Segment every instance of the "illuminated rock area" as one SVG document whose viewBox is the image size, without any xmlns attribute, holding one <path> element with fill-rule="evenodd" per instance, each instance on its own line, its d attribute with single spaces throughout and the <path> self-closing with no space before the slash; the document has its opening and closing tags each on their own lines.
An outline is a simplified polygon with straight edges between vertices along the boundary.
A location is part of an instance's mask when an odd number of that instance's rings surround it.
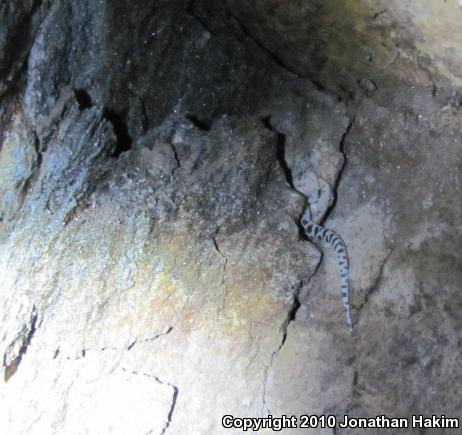
<svg viewBox="0 0 462 435">
<path fill-rule="evenodd" d="M 308 1 L 156 1 L 23 1 L 0 7 L 0 346 L 2 361 L 0 433 L 11 434 L 207 434 L 243 433 L 241 428 L 223 429 L 222 417 L 297 416 L 312 414 L 368 418 L 384 414 L 389 418 L 440 415 L 461 418 L 462 224 L 460 191 L 462 168 L 460 75 L 462 32 L 456 25 L 462 17 L 458 2 Z M 333 254 L 314 245 L 302 233 L 298 220 L 308 200 L 315 220 L 341 234 L 348 248 L 354 334 L 349 333 L 343 314 L 339 278 Z M 281 433 L 358 434 L 362 429 L 338 427 L 285 429 Z"/>
<path fill-rule="evenodd" d="M 433 0 L 312 0 L 303 2 L 270 0 L 229 0 L 234 14 L 243 26 L 282 63 L 296 73 L 312 79 L 323 85 L 341 92 L 356 93 L 384 86 L 393 82 L 414 80 L 419 81 L 445 77 L 458 86 L 462 85 L 462 4 L 460 0 L 437 1 Z"/>
</svg>

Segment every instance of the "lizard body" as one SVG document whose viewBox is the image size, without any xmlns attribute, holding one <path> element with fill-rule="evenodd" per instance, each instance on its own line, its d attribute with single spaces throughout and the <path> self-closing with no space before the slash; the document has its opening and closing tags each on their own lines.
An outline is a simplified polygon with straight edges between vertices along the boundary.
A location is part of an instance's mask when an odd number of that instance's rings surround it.
<svg viewBox="0 0 462 435">
<path fill-rule="evenodd" d="M 319 242 L 324 246 L 335 249 L 339 268 L 343 302 L 343 306 L 347 323 L 351 332 L 353 330 L 351 316 L 349 297 L 349 266 L 347 250 L 344 242 L 340 236 L 331 230 L 325 228 L 311 220 L 311 214 L 310 209 L 308 206 L 301 218 L 302 225 L 306 234 L 311 240 Z"/>
</svg>

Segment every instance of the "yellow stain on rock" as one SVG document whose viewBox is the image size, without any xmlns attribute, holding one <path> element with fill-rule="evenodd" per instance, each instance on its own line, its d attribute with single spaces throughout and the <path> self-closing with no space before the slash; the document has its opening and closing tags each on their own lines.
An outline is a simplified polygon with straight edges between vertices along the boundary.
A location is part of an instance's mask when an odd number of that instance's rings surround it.
<svg viewBox="0 0 462 435">
<path fill-rule="evenodd" d="M 186 226 L 178 225 L 182 229 L 178 233 L 162 234 L 156 242 L 156 256 L 160 259 L 157 271 L 149 290 L 150 297 L 138 315 L 147 321 L 156 318 L 163 323 L 171 322 L 186 333 L 194 329 L 214 330 L 218 328 L 224 331 L 228 335 L 239 334 L 248 329 L 249 322 L 263 322 L 270 321 L 284 310 L 283 302 L 272 295 L 268 290 L 272 279 L 272 270 L 265 266 L 249 262 L 242 258 L 235 262 L 227 261 L 226 268 L 224 258 L 216 252 L 211 240 L 209 244 L 203 241 L 191 240 L 191 232 L 187 232 Z"/>
<path fill-rule="evenodd" d="M 105 327 L 120 333 L 127 330 L 133 337 L 148 337 L 172 327 L 186 334 L 199 329 L 231 338 L 247 334 L 251 323 L 258 324 L 270 323 L 285 316 L 287 308 L 281 299 L 271 293 L 272 271 L 263 258 L 240 256 L 232 262 L 226 259 L 216 251 L 212 241 L 192 239 L 191 232 L 187 232 L 186 225 L 177 225 L 172 232 L 155 235 L 151 240 L 134 259 L 135 268 L 129 281 L 132 285 L 128 288 L 116 288 L 116 278 L 121 274 L 119 263 L 115 263 L 104 272 L 105 290 L 101 290 L 108 299 L 104 309 Z M 108 249 L 112 256 L 123 251 L 123 245 L 128 242 L 122 237 Z"/>
</svg>

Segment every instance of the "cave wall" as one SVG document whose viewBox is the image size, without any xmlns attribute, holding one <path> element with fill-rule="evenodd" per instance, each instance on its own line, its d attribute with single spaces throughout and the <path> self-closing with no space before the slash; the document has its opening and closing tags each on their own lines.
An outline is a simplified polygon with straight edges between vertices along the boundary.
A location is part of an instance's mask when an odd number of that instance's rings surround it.
<svg viewBox="0 0 462 435">
<path fill-rule="evenodd" d="M 455 2 L 260 2 L 162 1 L 56 0 L 46 1 L 0 2 L 0 300 L 2 375 L 0 406 L 7 416 L 0 421 L 1 433 L 148 433 L 195 434 L 242 433 L 221 427 L 222 415 L 248 416 L 322 414 L 359 416 L 433 414 L 461 417 L 460 385 L 462 361 L 461 225 L 460 186 L 462 155 L 456 43 L 459 29 L 449 30 L 461 12 Z M 319 248 L 302 234 L 298 220 L 308 200 L 315 220 L 340 233 L 349 249 L 354 333 L 350 335 L 343 316 L 336 262 L 331 252 Z M 330 429 L 298 430 L 302 433 L 334 433 Z M 356 434 L 362 431 L 336 429 L 335 433 Z"/>
<path fill-rule="evenodd" d="M 356 94 L 362 90 L 367 92 L 393 81 L 423 80 L 428 74 L 433 78 L 440 76 L 460 87 L 462 80 L 462 30 L 460 24 L 462 17 L 462 4 L 456 0 L 443 1 L 431 0 L 420 1 L 378 0 L 340 0 L 289 2 L 258 0 L 247 1 L 227 0 L 237 18 L 259 42 L 273 53 L 282 63 L 301 76 L 308 77 L 337 92 Z M 414 68 L 413 64 L 418 64 L 419 68 Z"/>
</svg>

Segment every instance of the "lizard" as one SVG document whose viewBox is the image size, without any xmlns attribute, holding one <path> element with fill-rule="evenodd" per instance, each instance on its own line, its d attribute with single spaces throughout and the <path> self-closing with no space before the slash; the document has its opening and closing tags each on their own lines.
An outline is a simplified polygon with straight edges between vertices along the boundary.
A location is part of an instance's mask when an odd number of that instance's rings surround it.
<svg viewBox="0 0 462 435">
<path fill-rule="evenodd" d="M 339 268 L 342 292 L 343 306 L 347 323 L 351 333 L 353 330 L 349 299 L 349 266 L 347 250 L 344 242 L 340 236 L 331 230 L 327 229 L 311 220 L 311 212 L 309 204 L 305 210 L 301 218 L 301 223 L 305 233 L 311 240 L 319 242 L 323 245 L 334 249 L 336 253 Z"/>
</svg>

